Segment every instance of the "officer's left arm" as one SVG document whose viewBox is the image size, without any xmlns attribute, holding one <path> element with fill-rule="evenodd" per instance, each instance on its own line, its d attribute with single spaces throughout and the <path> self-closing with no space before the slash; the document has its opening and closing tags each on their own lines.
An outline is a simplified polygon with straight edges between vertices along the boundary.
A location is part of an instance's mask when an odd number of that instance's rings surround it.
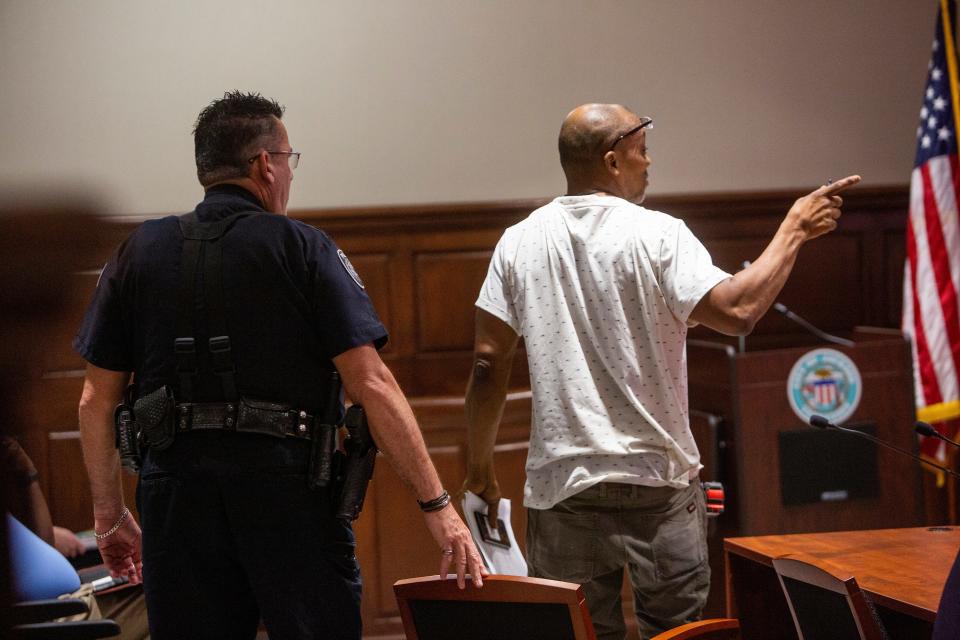
<svg viewBox="0 0 960 640">
<path fill-rule="evenodd" d="M 430 457 L 413 413 L 393 375 L 383 362 L 373 345 L 367 344 L 347 350 L 332 359 L 342 379 L 345 390 L 352 400 L 363 406 L 368 418 L 374 440 L 396 472 L 422 503 L 442 495 L 443 487 Z M 482 586 L 482 577 L 487 574 L 469 531 L 455 510 L 452 501 L 441 509 L 424 514 L 426 524 L 441 550 L 451 550 L 452 554 L 444 553 L 441 558 L 440 575 L 445 576 L 452 563 L 457 575 L 459 587 L 463 588 L 465 572 L 471 575 L 476 586 Z"/>
<path fill-rule="evenodd" d="M 111 371 L 88 363 L 79 410 L 79 421 L 84 458 L 93 498 L 95 530 L 101 533 L 108 531 L 120 520 L 125 508 L 120 473 L 120 459 L 115 447 L 113 415 L 116 406 L 121 402 L 124 390 L 130 376 L 128 372 Z M 118 531 L 98 542 L 105 562 L 115 577 L 125 575 L 134 585 L 142 580 L 140 556 L 140 529 L 131 514 L 124 518 Z"/>
</svg>

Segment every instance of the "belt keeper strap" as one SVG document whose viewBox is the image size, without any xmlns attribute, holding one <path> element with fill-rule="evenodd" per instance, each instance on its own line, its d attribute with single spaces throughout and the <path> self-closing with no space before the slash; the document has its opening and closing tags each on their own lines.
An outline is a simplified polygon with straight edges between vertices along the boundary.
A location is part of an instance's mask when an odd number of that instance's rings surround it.
<svg viewBox="0 0 960 640">
<path fill-rule="evenodd" d="M 222 335 L 209 338 L 209 350 L 211 354 L 215 373 L 220 374 L 234 371 L 232 356 L 231 344 L 229 336 Z"/>
<path fill-rule="evenodd" d="M 198 363 L 195 340 L 193 337 L 181 337 L 175 339 L 174 345 L 174 349 L 176 360 L 176 369 L 178 374 L 180 386 L 180 395 L 185 398 L 192 398 L 193 377 L 198 373 Z"/>
<path fill-rule="evenodd" d="M 220 377 L 225 397 L 230 400 L 234 400 L 238 398 L 235 381 L 235 369 L 233 361 L 230 337 L 226 335 L 222 335 L 209 338 L 208 347 L 211 356 L 214 373 Z"/>
<path fill-rule="evenodd" d="M 177 361 L 177 373 L 183 373 L 196 374 L 198 367 L 195 343 L 194 338 L 190 337 L 175 338 L 174 349 Z"/>
</svg>

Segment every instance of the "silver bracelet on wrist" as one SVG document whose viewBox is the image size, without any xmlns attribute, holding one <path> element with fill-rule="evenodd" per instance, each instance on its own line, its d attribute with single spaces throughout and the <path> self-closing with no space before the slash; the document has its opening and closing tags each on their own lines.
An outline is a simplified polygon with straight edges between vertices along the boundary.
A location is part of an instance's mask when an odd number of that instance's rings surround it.
<svg viewBox="0 0 960 640">
<path fill-rule="evenodd" d="M 123 511 L 114 525 L 110 529 L 103 533 L 96 533 L 94 530 L 95 539 L 98 541 L 105 539 L 115 533 L 121 526 L 130 513 L 129 508 L 124 507 Z"/>
</svg>

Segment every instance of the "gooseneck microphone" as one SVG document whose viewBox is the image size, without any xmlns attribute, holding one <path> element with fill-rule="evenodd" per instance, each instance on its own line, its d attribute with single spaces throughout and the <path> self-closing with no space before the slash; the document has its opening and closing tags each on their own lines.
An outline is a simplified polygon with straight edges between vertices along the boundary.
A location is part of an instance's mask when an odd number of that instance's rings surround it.
<svg viewBox="0 0 960 640">
<path fill-rule="evenodd" d="M 854 347 L 855 343 L 853 341 L 830 334 L 820 329 L 805 319 L 795 313 L 783 304 L 779 302 L 775 302 L 772 307 L 791 321 L 822 340 L 835 344 L 848 347 Z M 741 263 L 741 268 L 746 269 L 752 264 L 750 260 L 746 260 Z M 740 339 L 740 352 L 745 351 L 745 344 L 742 336 Z"/>
<path fill-rule="evenodd" d="M 809 424 L 816 428 L 828 430 L 834 430 L 858 436 L 907 456 L 917 461 L 939 469 L 959 479 L 960 475 L 956 472 L 940 465 L 921 458 L 913 453 L 877 438 L 867 433 L 858 430 L 838 426 L 832 423 L 824 417 L 819 415 L 812 415 L 809 420 Z"/>
<path fill-rule="evenodd" d="M 922 421 L 916 421 L 914 427 L 915 432 L 926 437 L 933 437 L 943 441 L 955 447 L 960 448 L 960 444 L 946 437 L 929 424 Z"/>
<path fill-rule="evenodd" d="M 843 346 L 850 347 L 856 346 L 853 341 L 827 333 L 792 311 L 780 302 L 775 302 L 772 307 L 788 319 L 824 341 Z"/>
</svg>

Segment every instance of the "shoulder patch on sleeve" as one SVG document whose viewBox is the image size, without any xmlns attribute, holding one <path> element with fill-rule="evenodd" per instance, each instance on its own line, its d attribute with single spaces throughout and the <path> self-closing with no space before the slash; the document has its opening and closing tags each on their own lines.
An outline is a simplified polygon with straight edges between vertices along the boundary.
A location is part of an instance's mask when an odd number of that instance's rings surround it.
<svg viewBox="0 0 960 640">
<path fill-rule="evenodd" d="M 364 285 L 355 269 L 343 251 L 338 248 L 337 254 L 342 265 L 348 274 L 361 289 L 365 289 Z"/>
</svg>

